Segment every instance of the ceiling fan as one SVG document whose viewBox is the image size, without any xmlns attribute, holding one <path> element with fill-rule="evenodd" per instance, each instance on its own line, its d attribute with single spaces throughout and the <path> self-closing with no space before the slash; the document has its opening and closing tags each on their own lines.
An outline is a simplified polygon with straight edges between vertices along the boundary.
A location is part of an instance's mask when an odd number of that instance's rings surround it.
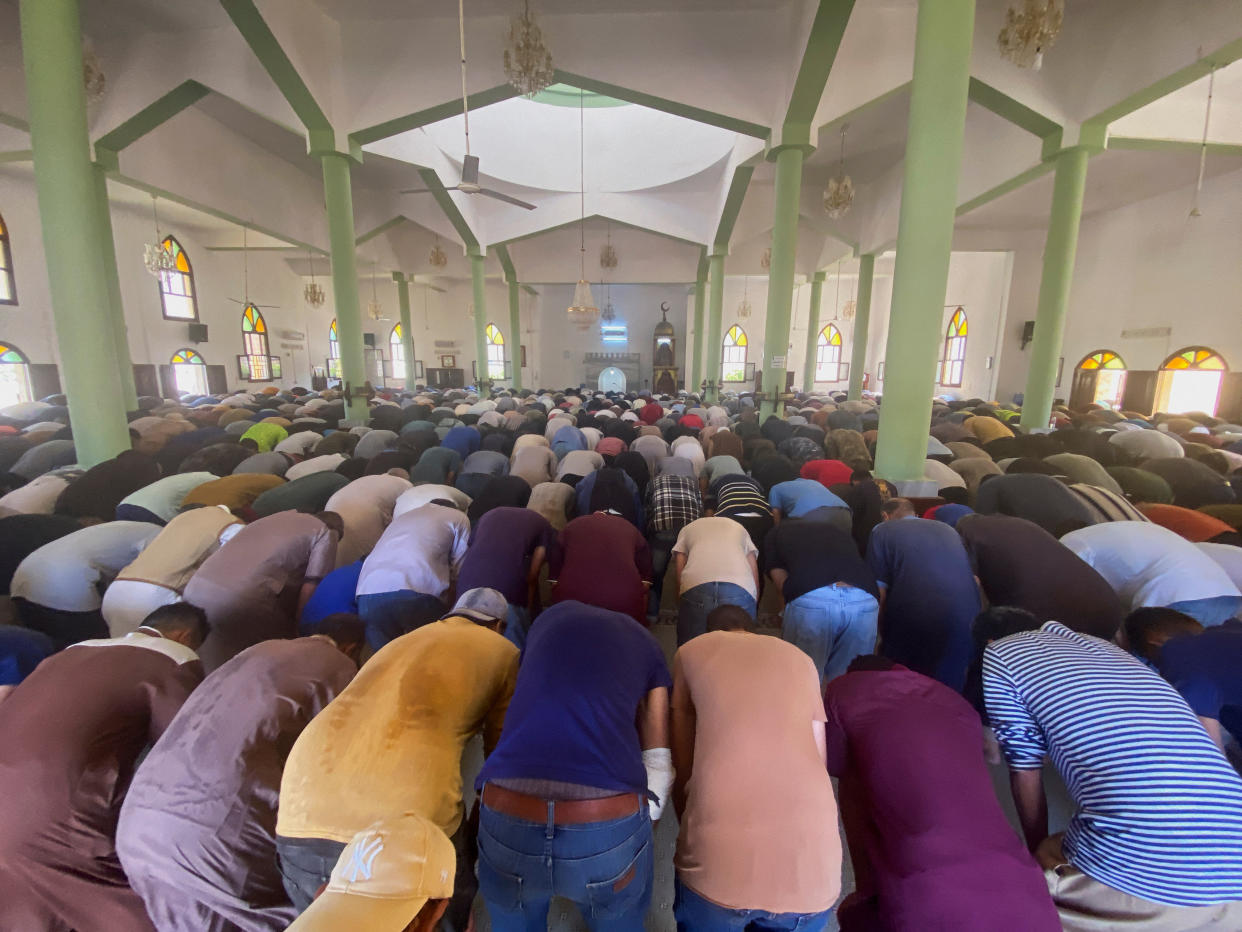
<svg viewBox="0 0 1242 932">
<path fill-rule="evenodd" d="M 248 229 L 248 225 L 243 224 L 243 262 L 244 278 L 243 299 L 229 298 L 227 299 L 244 307 L 251 306 L 258 308 L 280 308 L 276 305 L 260 304 L 253 302 L 249 299 L 248 285 L 248 241 L 247 237 Z"/>
<path fill-rule="evenodd" d="M 537 209 L 535 205 L 494 190 L 482 187 L 479 183 L 479 159 L 470 152 L 469 114 L 467 90 L 464 21 L 464 0 L 459 0 L 459 31 L 463 114 L 465 126 L 465 153 L 460 184 L 445 189 L 451 191 L 455 190 L 467 194 L 477 194 L 530 210 Z M 401 190 L 400 194 L 430 193 L 431 188 Z"/>
</svg>

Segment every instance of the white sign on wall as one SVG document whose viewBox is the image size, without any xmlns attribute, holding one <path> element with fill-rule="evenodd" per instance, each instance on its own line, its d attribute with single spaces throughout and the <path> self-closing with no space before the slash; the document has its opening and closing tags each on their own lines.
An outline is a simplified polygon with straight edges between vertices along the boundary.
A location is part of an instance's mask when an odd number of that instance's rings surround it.
<svg viewBox="0 0 1242 932">
<path fill-rule="evenodd" d="M 769 368 L 776 369 L 780 369 L 785 367 L 786 363 L 786 356 L 773 356 Z"/>
</svg>

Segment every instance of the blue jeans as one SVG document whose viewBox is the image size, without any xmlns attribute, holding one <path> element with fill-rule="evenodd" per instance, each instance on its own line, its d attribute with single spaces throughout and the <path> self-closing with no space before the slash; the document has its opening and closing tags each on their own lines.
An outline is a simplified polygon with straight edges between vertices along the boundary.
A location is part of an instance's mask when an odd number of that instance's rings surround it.
<svg viewBox="0 0 1242 932">
<path fill-rule="evenodd" d="M 1237 616 L 1239 609 L 1242 609 L 1242 596 L 1219 596 L 1173 603 L 1167 607 L 1192 617 L 1206 627 L 1221 625 L 1226 621 Z"/>
<path fill-rule="evenodd" d="M 681 594 L 678 608 L 677 631 L 677 642 L 679 647 L 694 637 L 707 632 L 707 615 L 714 609 L 722 605 L 739 605 L 754 616 L 757 607 L 755 598 L 743 587 L 733 583 L 721 582 L 711 582 L 692 587 Z"/>
<path fill-rule="evenodd" d="M 547 824 L 524 821 L 480 806 L 479 856 L 478 867 L 479 888 L 489 915 L 493 932 L 542 932 L 547 929 L 549 904 L 554 896 L 565 897 L 578 905 L 592 932 L 633 932 L 641 929 L 651 900 L 653 879 L 653 833 L 645 800 L 635 814 L 617 820 L 577 825 L 556 825 L 553 818 L 554 804 L 550 804 Z"/>
<path fill-rule="evenodd" d="M 366 637 L 369 646 L 376 651 L 398 637 L 439 619 L 448 609 L 438 597 L 407 590 L 357 596 L 358 613 L 366 626 Z"/>
<path fill-rule="evenodd" d="M 878 600 L 868 592 L 848 585 L 835 583 L 803 594 L 786 605 L 782 627 L 783 638 L 797 646 L 812 658 L 820 675 L 821 685 L 844 673 L 854 658 L 874 651 L 877 638 Z"/>
<path fill-rule="evenodd" d="M 530 627 L 530 614 L 527 608 L 510 603 L 508 611 L 504 636 L 521 651 L 524 647 Z"/>
<path fill-rule="evenodd" d="M 726 932 L 730 930 L 764 932 L 820 932 L 827 929 L 832 910 L 807 914 L 795 913 L 774 913 L 761 910 L 727 908 L 716 904 L 698 895 L 678 878 L 675 884 L 674 913 L 678 932 Z"/>
</svg>

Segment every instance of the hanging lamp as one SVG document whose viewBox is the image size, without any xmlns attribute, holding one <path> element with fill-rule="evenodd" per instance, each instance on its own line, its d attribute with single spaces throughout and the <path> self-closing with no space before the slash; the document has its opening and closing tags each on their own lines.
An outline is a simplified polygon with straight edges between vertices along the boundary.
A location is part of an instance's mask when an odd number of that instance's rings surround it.
<svg viewBox="0 0 1242 932">
<path fill-rule="evenodd" d="M 752 306 L 748 299 L 748 285 L 749 277 L 747 274 L 744 278 L 744 292 L 742 300 L 737 308 L 736 315 L 739 320 L 745 320 L 750 318 L 752 314 Z"/>
<path fill-rule="evenodd" d="M 525 0 L 522 12 L 514 17 L 511 23 L 507 46 L 503 53 L 503 65 L 506 78 L 513 87 L 529 99 L 555 82 L 555 71 L 551 54 L 544 43 L 541 30 L 530 10 L 529 0 Z"/>
<path fill-rule="evenodd" d="M 369 316 L 374 320 L 378 321 L 382 319 L 383 308 L 378 299 L 376 288 L 376 263 L 372 261 L 372 299 L 368 302 L 367 309 Z"/>
<path fill-rule="evenodd" d="M 1064 0 L 1022 0 L 1020 7 L 1016 4 L 1007 9 L 1004 26 L 998 36 L 998 44 L 1001 54 L 1019 67 L 1040 71 L 1044 52 L 1054 44 L 1062 28 L 1064 13 Z"/>
<path fill-rule="evenodd" d="M 594 299 L 589 282 L 585 279 L 585 144 L 584 121 L 584 92 L 580 91 L 580 277 L 576 284 L 573 301 L 567 310 L 569 319 L 582 331 L 589 330 L 598 319 L 599 311 Z"/>
<path fill-rule="evenodd" d="M 837 174 L 829 180 L 823 196 L 824 209 L 831 219 L 839 219 L 849 212 L 854 201 L 855 191 L 851 177 L 845 171 L 845 141 L 848 124 L 841 126 L 841 143 L 839 165 Z"/>
<path fill-rule="evenodd" d="M 319 308 L 324 304 L 326 295 L 323 288 L 315 280 L 313 264 L 313 254 L 308 250 L 308 261 L 310 268 L 310 274 L 311 282 L 304 287 L 304 299 L 307 304 L 314 308 Z"/>
<path fill-rule="evenodd" d="M 857 297 L 858 277 L 856 276 L 854 280 L 854 286 L 852 290 L 852 299 L 846 302 L 841 311 L 841 316 L 847 320 L 852 320 L 855 316 L 857 309 Z"/>
<path fill-rule="evenodd" d="M 155 239 L 153 243 L 146 244 L 144 248 L 144 264 L 147 270 L 152 276 L 160 277 L 165 273 L 169 273 L 177 271 L 176 261 L 170 250 L 165 248 L 158 221 L 157 196 L 152 193 L 153 221 L 154 225 Z"/>
<path fill-rule="evenodd" d="M 428 258 L 429 263 L 433 268 L 442 269 L 447 266 L 448 260 L 446 253 L 442 248 L 437 235 L 435 243 L 430 251 Z"/>
</svg>

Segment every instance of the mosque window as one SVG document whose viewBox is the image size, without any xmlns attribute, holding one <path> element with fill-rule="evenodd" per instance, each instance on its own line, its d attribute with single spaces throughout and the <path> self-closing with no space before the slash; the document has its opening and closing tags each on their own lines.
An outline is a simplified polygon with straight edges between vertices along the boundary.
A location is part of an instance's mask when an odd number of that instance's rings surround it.
<svg viewBox="0 0 1242 932">
<path fill-rule="evenodd" d="M 207 367 L 204 359 L 197 351 L 187 348 L 182 348 L 172 355 L 171 362 L 175 383 L 178 391 L 184 394 L 201 395 L 208 394 Z"/>
<path fill-rule="evenodd" d="M 392 364 L 392 370 L 394 377 L 404 374 L 405 356 L 402 325 L 399 321 L 392 329 L 390 336 L 390 348 Z"/>
<path fill-rule="evenodd" d="M 1219 402 L 1223 378 L 1229 368 L 1220 354 L 1205 346 L 1193 346 L 1181 350 L 1167 358 L 1161 367 L 1156 394 L 1156 406 L 1158 410 L 1170 413 L 1203 412 L 1215 416 Z"/>
<path fill-rule="evenodd" d="M 968 329 L 967 315 L 962 307 L 958 307 L 952 317 L 946 331 L 942 369 L 940 384 L 949 387 L 960 387 L 963 381 L 964 367 Z"/>
<path fill-rule="evenodd" d="M 1118 354 L 1109 350 L 1099 350 L 1088 355 L 1079 363 L 1078 369 L 1084 372 L 1093 374 L 1094 384 L 1090 398 L 1092 403 L 1115 409 L 1120 407 L 1126 379 L 1126 365 Z"/>
<path fill-rule="evenodd" d="M 17 304 L 13 264 L 8 229 L 2 216 L 0 216 L 0 304 Z"/>
<path fill-rule="evenodd" d="M 488 378 L 493 380 L 505 378 L 504 338 L 502 333 L 494 324 L 489 323 L 485 329 Z"/>
<path fill-rule="evenodd" d="M 260 311 L 253 305 L 247 305 L 243 311 L 242 330 L 244 353 L 238 357 L 240 378 L 247 381 L 272 381 L 272 360 L 270 356 L 266 323 Z"/>
<path fill-rule="evenodd" d="M 745 381 L 745 377 L 748 348 L 748 339 L 744 330 L 739 325 L 733 325 L 726 334 L 723 340 L 721 378 L 721 382 L 740 382 Z"/>
<path fill-rule="evenodd" d="M 33 400 L 30 385 L 28 359 L 20 350 L 10 344 L 0 341 L 0 408 Z"/>
<path fill-rule="evenodd" d="M 173 257 L 176 266 L 175 270 L 162 272 L 159 277 L 159 284 L 163 315 L 165 319 L 198 321 L 199 317 L 198 313 L 192 268 L 187 255 L 177 240 L 169 235 L 162 242 L 163 249 Z"/>
<path fill-rule="evenodd" d="M 341 360 L 337 319 L 333 318 L 329 331 L 329 352 L 327 362 L 328 376 L 335 379 L 341 379 Z"/>
<path fill-rule="evenodd" d="M 815 382 L 836 382 L 840 380 L 842 337 L 838 328 L 830 323 L 821 330 L 817 339 L 817 345 L 815 375 Z"/>
</svg>

